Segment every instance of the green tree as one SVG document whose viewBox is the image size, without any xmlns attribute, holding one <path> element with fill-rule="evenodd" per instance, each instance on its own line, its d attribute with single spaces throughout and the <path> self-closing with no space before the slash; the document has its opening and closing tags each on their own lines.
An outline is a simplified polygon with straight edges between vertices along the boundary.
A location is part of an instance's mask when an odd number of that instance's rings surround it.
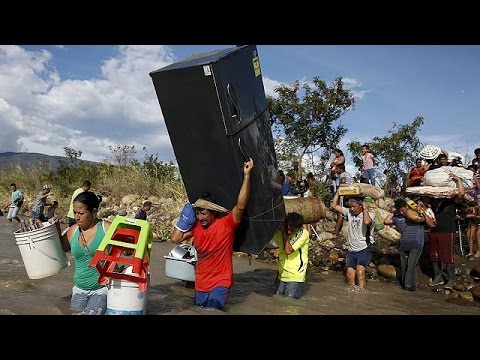
<svg viewBox="0 0 480 360">
<path fill-rule="evenodd" d="M 397 125 L 395 122 L 387 135 L 383 137 L 375 136 L 368 144 L 371 152 L 375 157 L 375 179 L 382 179 L 383 187 L 386 194 L 398 185 L 403 185 L 410 168 L 414 166 L 417 155 L 423 146 L 417 135 L 424 122 L 423 117 L 416 117 L 411 124 Z M 357 167 L 362 166 L 361 153 L 361 148 L 363 144 L 354 139 L 347 144 L 347 148 L 353 154 L 353 161 Z"/>
<path fill-rule="evenodd" d="M 154 155 L 150 154 L 146 151 L 146 147 L 142 147 L 145 152 L 143 167 L 149 176 L 153 178 L 165 182 L 174 181 L 179 178 L 177 169 L 172 162 L 166 163 L 158 160 L 158 154 Z"/>
<path fill-rule="evenodd" d="M 81 157 L 82 153 L 82 151 L 80 150 L 76 150 L 72 148 L 68 147 L 64 147 L 64 153 L 66 157 L 70 158 L 71 162 L 72 162 L 76 159 Z"/>
<path fill-rule="evenodd" d="M 328 85 L 318 77 L 313 78 L 313 88 L 307 82 L 302 83 L 297 79 L 292 86 L 282 85 L 275 87 L 274 91 L 278 94 L 277 98 L 267 96 L 267 102 L 271 117 L 272 131 L 275 136 L 284 137 L 284 143 L 289 144 L 284 149 L 295 148 L 296 159 L 292 159 L 292 162 L 296 161 L 300 164 L 299 171 L 300 177 L 302 172 L 301 168 L 303 157 L 307 154 L 313 153 L 321 150 L 321 163 L 325 163 L 347 130 L 341 123 L 336 126 L 333 125 L 347 111 L 353 109 L 355 99 L 348 89 L 344 89 L 344 84 L 341 77 L 337 78 L 332 84 Z M 282 149 L 277 149 L 281 156 L 290 156 L 289 150 L 281 155 Z"/>
</svg>

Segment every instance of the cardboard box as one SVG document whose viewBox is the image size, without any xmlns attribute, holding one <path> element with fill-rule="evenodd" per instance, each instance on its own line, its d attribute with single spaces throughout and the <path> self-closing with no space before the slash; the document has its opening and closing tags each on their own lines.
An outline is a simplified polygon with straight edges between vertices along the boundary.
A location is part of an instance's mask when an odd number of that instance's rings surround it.
<svg viewBox="0 0 480 360">
<path fill-rule="evenodd" d="M 361 194 L 361 191 L 360 186 L 356 185 L 352 185 L 344 186 L 340 185 L 338 191 L 340 196 L 357 196 Z"/>
</svg>

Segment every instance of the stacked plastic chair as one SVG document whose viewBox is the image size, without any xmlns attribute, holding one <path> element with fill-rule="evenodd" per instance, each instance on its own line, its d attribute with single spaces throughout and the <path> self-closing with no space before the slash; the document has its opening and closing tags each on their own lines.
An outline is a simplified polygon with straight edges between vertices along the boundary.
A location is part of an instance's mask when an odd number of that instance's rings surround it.
<svg viewBox="0 0 480 360">
<path fill-rule="evenodd" d="M 130 218 L 123 216 L 117 216 L 113 221 L 96 251 L 90 263 L 90 266 L 95 266 L 100 274 L 98 282 L 103 285 L 107 285 L 110 279 L 121 279 L 133 282 L 138 283 L 139 287 L 139 291 L 146 291 L 148 284 L 148 270 L 149 262 L 153 240 L 153 235 L 149 221 Z M 132 266 L 132 271 L 128 274 L 118 270 L 125 267 L 121 265 Z"/>
</svg>

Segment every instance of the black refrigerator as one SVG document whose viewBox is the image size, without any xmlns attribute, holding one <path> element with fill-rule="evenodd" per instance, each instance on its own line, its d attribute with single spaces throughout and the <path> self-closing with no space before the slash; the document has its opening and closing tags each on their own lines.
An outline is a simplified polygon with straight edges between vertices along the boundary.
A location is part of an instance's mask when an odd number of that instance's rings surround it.
<svg viewBox="0 0 480 360">
<path fill-rule="evenodd" d="M 235 206 L 243 179 L 243 162 L 250 157 L 254 160 L 254 168 L 251 175 L 251 189 L 248 205 L 235 237 L 234 250 L 255 254 L 261 252 L 285 218 L 285 210 L 280 184 L 278 180 L 278 169 L 258 54 L 255 45 L 246 45 L 197 54 L 150 73 L 165 121 L 179 168 L 190 202 L 195 202 L 202 193 L 208 191 L 215 197 L 218 204 L 230 210 Z"/>
</svg>

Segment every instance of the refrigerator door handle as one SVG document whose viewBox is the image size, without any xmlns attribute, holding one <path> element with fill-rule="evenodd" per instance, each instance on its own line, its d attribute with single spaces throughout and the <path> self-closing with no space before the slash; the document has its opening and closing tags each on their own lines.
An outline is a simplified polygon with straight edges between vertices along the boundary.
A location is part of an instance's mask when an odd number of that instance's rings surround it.
<svg viewBox="0 0 480 360">
<path fill-rule="evenodd" d="M 252 157 L 248 155 L 245 149 L 245 143 L 243 139 L 241 138 L 239 138 L 238 141 L 238 145 L 244 162 L 247 162 Z"/>
<path fill-rule="evenodd" d="M 231 115 L 231 117 L 235 119 L 238 125 L 241 121 L 240 109 L 238 104 L 238 100 L 232 85 L 229 83 L 226 88 L 227 95 L 228 99 L 228 104 Z"/>
</svg>

